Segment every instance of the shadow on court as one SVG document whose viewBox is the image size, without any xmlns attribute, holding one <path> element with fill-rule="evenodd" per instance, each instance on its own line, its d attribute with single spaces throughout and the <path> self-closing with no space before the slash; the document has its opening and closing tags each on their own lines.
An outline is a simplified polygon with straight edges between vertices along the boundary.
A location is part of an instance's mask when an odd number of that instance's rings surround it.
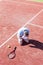
<svg viewBox="0 0 43 65">
<path fill-rule="evenodd" d="M 33 45 L 29 45 L 31 46 L 29 47 L 36 48 L 43 50 L 43 43 L 36 40 L 31 39 L 30 38 L 29 43 Z"/>
<path fill-rule="evenodd" d="M 29 44 L 33 44 L 28 47 L 37 48 L 43 50 L 43 43 L 36 40 L 31 39 L 30 38 L 28 43 L 24 42 L 22 45 L 24 46 Z"/>
</svg>

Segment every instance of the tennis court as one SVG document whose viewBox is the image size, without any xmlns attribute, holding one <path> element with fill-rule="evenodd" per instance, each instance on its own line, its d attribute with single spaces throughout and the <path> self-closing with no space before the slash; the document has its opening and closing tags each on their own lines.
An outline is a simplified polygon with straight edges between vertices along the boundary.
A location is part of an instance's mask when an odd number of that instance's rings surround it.
<svg viewBox="0 0 43 65">
<path fill-rule="evenodd" d="M 43 65 L 43 3 L 40 3 L 28 1 L 29 2 L 25 1 L 21 0 L 23 1 L 0 1 L 0 65 Z M 22 46 L 21 47 L 18 43 L 17 37 L 16 34 L 17 36 L 17 31 L 22 27 L 24 27 L 22 26 L 29 28 L 30 30 L 29 41 L 30 39 L 30 44 Z M 12 51 L 12 50 L 16 45 L 17 48 L 16 53 L 16 57 L 13 59 L 9 59 L 8 56 L 7 56 L 10 51 Z M 8 48 L 8 45 L 11 45 L 11 48 Z"/>
</svg>

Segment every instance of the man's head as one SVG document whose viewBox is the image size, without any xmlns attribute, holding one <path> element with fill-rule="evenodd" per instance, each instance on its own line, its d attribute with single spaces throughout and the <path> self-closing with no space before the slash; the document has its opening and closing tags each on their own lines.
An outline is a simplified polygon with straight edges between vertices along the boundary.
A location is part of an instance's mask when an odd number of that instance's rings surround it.
<svg viewBox="0 0 43 65">
<path fill-rule="evenodd" d="M 24 33 L 27 37 L 29 34 L 30 33 L 26 30 L 24 30 Z"/>
</svg>

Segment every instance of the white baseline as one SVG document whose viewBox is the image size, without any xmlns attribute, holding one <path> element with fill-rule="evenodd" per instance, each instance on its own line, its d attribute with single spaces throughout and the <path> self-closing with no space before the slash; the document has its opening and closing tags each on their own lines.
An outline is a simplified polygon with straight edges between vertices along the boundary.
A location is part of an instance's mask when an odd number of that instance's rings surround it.
<svg viewBox="0 0 43 65">
<path fill-rule="evenodd" d="M 30 25 L 43 29 L 43 26 L 31 23 L 28 24 Z"/>
</svg>

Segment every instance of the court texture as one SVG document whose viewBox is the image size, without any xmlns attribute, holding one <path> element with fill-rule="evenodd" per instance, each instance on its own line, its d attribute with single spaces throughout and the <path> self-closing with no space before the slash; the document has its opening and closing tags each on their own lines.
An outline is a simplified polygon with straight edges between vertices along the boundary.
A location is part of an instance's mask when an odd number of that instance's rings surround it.
<svg viewBox="0 0 43 65">
<path fill-rule="evenodd" d="M 25 0 L 1 0 L 3 1 L 0 0 L 0 65 L 43 65 L 43 3 L 41 2 L 36 2 Z M 23 27 L 27 27 L 29 30 L 30 28 L 29 41 L 30 44 L 22 46 L 19 45 L 17 37 L 17 33 L 20 28 L 22 28 Z M 17 47 L 16 52 L 15 50 L 16 55 L 14 59 L 9 59 L 8 56 L 7 56 L 10 51 L 12 51 L 15 46 Z M 12 48 L 8 48 L 8 45 L 12 46 L 10 47 Z"/>
</svg>

